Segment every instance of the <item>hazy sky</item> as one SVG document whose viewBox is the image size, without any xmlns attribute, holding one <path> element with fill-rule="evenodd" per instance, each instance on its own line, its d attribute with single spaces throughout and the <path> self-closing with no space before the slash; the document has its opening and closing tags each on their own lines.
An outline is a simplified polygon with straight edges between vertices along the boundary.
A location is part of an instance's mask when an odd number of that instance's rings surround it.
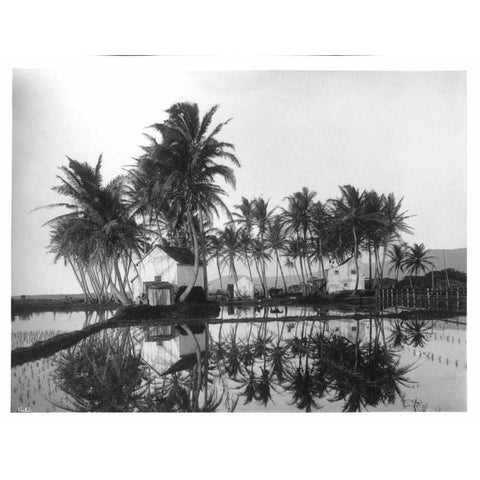
<svg viewBox="0 0 480 480">
<path fill-rule="evenodd" d="M 16 70 L 13 81 L 13 214 L 12 237 L 12 294 L 74 293 L 80 290 L 70 270 L 62 265 L 55 265 L 45 250 L 49 240 L 48 228 L 41 225 L 55 214 L 52 210 L 30 211 L 39 206 L 58 201 L 59 197 L 49 189 L 56 183 L 57 168 L 67 162 L 65 156 L 94 163 L 102 152 L 105 179 L 118 175 L 137 153 L 147 126 L 165 119 L 164 110 L 176 101 L 196 101 L 203 113 L 214 104 L 220 104 L 217 121 L 233 118 L 221 137 L 234 144 L 242 166 L 237 171 L 237 188 L 226 202 L 232 207 L 242 196 L 271 198 L 271 205 L 280 204 L 285 196 L 305 186 L 317 192 L 319 199 L 324 200 L 338 195 L 338 186 L 350 183 L 358 187 L 403 196 L 405 209 L 416 216 L 409 221 L 415 230 L 414 235 L 404 237 L 409 242 L 423 242 L 429 248 L 458 248 L 466 246 L 466 107 L 465 74 L 460 72 L 399 73 L 395 72 L 216 72 L 172 73 L 151 69 L 103 69 L 72 68 L 60 70 Z"/>
</svg>

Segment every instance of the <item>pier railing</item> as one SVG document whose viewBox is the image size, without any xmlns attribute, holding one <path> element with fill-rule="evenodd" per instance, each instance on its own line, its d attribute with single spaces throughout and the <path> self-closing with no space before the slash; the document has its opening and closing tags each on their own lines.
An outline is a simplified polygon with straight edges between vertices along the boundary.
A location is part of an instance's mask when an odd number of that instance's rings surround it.
<svg viewBox="0 0 480 480">
<path fill-rule="evenodd" d="M 466 311 L 467 305 L 467 287 L 452 287 L 450 288 L 406 288 L 396 289 L 394 288 L 377 290 L 377 301 L 381 307 L 399 307 L 416 309 L 455 310 Z"/>
</svg>

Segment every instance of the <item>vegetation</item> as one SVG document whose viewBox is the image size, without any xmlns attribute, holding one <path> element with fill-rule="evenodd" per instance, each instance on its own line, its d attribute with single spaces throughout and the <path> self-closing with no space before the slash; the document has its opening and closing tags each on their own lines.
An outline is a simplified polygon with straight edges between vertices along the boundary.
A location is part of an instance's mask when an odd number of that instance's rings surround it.
<svg viewBox="0 0 480 480">
<path fill-rule="evenodd" d="M 393 193 L 386 195 L 348 185 L 340 186 L 339 197 L 320 201 L 315 191 L 303 187 L 284 198 L 284 205 L 273 205 L 264 197 L 244 198 L 230 212 L 226 205 L 223 184 L 235 187 L 235 173 L 232 167 L 240 167 L 232 144 L 218 138 L 230 120 L 213 125 L 213 119 L 219 108 L 215 106 L 202 116 L 196 103 L 176 103 L 167 110 L 165 120 L 150 127 L 153 134 L 147 134 L 148 143 L 126 172 L 105 185 L 102 181 L 100 157 L 95 167 L 70 159 L 68 166 L 61 166 L 60 184 L 53 188 L 68 200 L 53 206 L 66 208 L 68 213 L 56 217 L 47 223 L 51 228 L 50 252 L 70 265 L 88 301 L 106 302 L 112 295 L 123 304 L 130 303 L 132 295 L 129 275 L 139 258 L 154 244 L 187 247 L 195 253 L 194 275 L 179 299 L 184 302 L 195 282 L 201 267 L 204 271 L 204 291 L 208 290 L 207 263 L 213 260 L 220 278 L 224 268 L 228 269 L 238 294 L 238 263 L 245 264 L 252 283 L 254 273 L 258 276 L 264 296 L 268 296 L 267 273 L 269 264 L 275 268 L 275 290 L 280 276 L 284 292 L 287 288 L 284 269 L 295 270 L 303 294 L 307 293 L 309 284 L 319 286 L 326 275 L 326 264 L 333 262 L 340 264 L 352 258 L 356 265 L 356 280 L 353 294 L 358 289 L 361 272 L 359 264 L 364 255 L 368 259 L 370 280 L 381 286 L 387 258 L 397 280 L 400 273 L 407 273 L 416 277 L 433 266 L 424 244 L 408 247 L 402 239 L 402 234 L 412 232 L 407 223 L 409 216 L 402 209 L 402 199 L 397 201 Z M 216 229 L 213 221 L 220 221 Z"/>
</svg>

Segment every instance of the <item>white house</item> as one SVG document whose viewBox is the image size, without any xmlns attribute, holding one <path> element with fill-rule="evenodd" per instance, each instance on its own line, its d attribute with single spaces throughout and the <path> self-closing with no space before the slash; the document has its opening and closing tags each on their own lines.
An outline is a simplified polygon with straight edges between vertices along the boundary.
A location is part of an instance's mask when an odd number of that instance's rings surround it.
<svg viewBox="0 0 480 480">
<path fill-rule="evenodd" d="M 229 291 L 228 290 L 228 285 L 232 285 L 235 296 L 245 298 L 254 298 L 255 286 L 248 276 L 242 275 L 238 275 L 238 278 L 236 286 L 233 276 L 222 276 L 221 280 L 221 284 L 225 292 Z M 214 293 L 220 289 L 220 281 L 218 278 L 209 283 L 209 292 Z"/>
<path fill-rule="evenodd" d="M 328 293 L 336 292 L 346 290 L 354 290 L 356 282 L 357 274 L 355 260 L 353 257 L 341 264 L 335 262 L 331 262 L 329 268 L 325 269 L 326 289 Z M 359 273 L 358 289 L 361 290 L 365 289 L 365 277 L 363 264 L 359 261 L 358 263 Z"/>
<path fill-rule="evenodd" d="M 182 286 L 187 286 L 194 276 L 194 254 L 186 248 L 155 245 L 136 263 L 136 267 L 132 271 L 132 276 L 130 277 L 134 298 L 145 292 L 145 282 L 167 282 L 173 285 L 175 291 Z M 203 267 L 200 265 L 195 285 L 203 287 Z"/>
</svg>

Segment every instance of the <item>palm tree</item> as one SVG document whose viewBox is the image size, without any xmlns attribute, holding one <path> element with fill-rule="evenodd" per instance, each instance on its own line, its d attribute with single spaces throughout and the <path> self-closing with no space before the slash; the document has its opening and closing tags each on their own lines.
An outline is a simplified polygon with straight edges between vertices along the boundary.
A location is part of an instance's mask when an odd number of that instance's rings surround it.
<svg viewBox="0 0 480 480">
<path fill-rule="evenodd" d="M 371 287 L 372 275 L 372 249 L 375 260 L 375 276 L 379 281 L 381 278 L 383 273 L 380 269 L 379 252 L 382 240 L 382 234 L 381 230 L 383 218 L 382 212 L 385 202 L 385 195 L 379 195 L 375 190 L 365 191 L 364 213 L 377 221 L 367 221 L 364 225 L 364 234 L 366 246 L 369 256 L 369 275 L 370 285 Z"/>
<path fill-rule="evenodd" d="M 266 243 L 266 247 L 274 253 L 277 264 L 275 282 L 275 288 L 277 287 L 278 269 L 279 267 L 283 282 L 285 295 L 287 292 L 287 287 L 283 270 L 279 256 L 279 252 L 282 252 L 285 248 L 287 244 L 282 217 L 276 215 L 268 226 L 265 239 Z"/>
<path fill-rule="evenodd" d="M 337 224 L 352 232 L 353 236 L 354 255 L 356 268 L 356 281 L 354 290 L 354 294 L 357 292 L 359 280 L 359 270 L 358 266 L 359 246 L 360 240 L 359 236 L 362 232 L 363 222 L 368 218 L 364 211 L 365 196 L 365 192 L 360 193 L 359 190 L 351 185 L 340 186 L 341 194 L 341 198 L 332 200 L 334 208 L 334 219 Z"/>
<path fill-rule="evenodd" d="M 395 275 L 396 284 L 398 284 L 398 280 L 399 272 L 403 273 L 403 269 L 407 253 L 404 245 L 398 244 L 394 244 L 388 252 L 388 256 L 390 265 L 389 273 L 394 269 L 396 277 Z"/>
<path fill-rule="evenodd" d="M 232 168 L 218 162 L 225 158 L 238 167 L 240 163 L 233 152 L 234 146 L 230 143 L 220 141 L 215 138 L 230 120 L 219 124 L 209 131 L 210 124 L 219 106 L 214 106 L 201 119 L 197 103 L 175 103 L 167 110 L 168 118 L 163 123 L 151 125 L 153 129 L 161 135 L 162 139 L 160 143 L 154 142 L 148 152 L 157 163 L 159 168 L 159 177 L 162 183 L 162 192 L 169 207 L 169 211 L 185 217 L 192 240 L 195 257 L 194 276 L 180 298 L 181 302 L 185 300 L 196 282 L 200 264 L 200 251 L 204 251 L 203 215 L 206 209 L 214 214 L 218 208 L 228 210 L 221 198 L 226 192 L 216 184 L 217 178 L 221 178 L 230 186 L 235 187 L 235 176 Z M 198 217 L 199 229 L 195 223 L 195 217 Z"/>
<path fill-rule="evenodd" d="M 251 252 L 257 272 L 259 276 L 264 294 L 266 298 L 267 292 L 268 287 L 266 282 L 265 271 L 264 267 L 266 262 L 271 260 L 271 257 L 269 253 L 265 251 L 265 247 L 260 239 L 252 239 L 250 242 L 251 248 Z"/>
<path fill-rule="evenodd" d="M 253 199 L 253 225 L 257 228 L 258 238 L 261 249 L 261 258 L 265 250 L 265 245 L 264 240 L 268 227 L 268 226 L 272 219 L 274 209 L 269 210 L 268 205 L 270 201 L 266 201 L 261 197 Z M 265 297 L 267 296 L 266 267 L 264 259 L 260 258 L 261 274 Z"/>
<path fill-rule="evenodd" d="M 287 258 L 286 265 L 289 268 L 294 268 L 295 272 L 296 272 L 299 279 L 300 283 L 305 283 L 305 278 L 301 262 L 300 261 L 301 271 L 301 276 L 297 267 L 296 260 L 300 257 L 302 248 L 301 249 L 300 241 L 295 239 L 289 239 L 286 241 L 286 245 L 284 249 L 284 254 Z"/>
<path fill-rule="evenodd" d="M 49 251 L 55 254 L 56 259 L 62 257 L 69 262 L 86 295 L 90 298 L 89 283 L 99 298 L 103 298 L 109 287 L 122 303 L 129 303 L 129 295 L 126 290 L 131 290 L 128 280 L 129 271 L 133 263 L 132 255 L 139 255 L 143 245 L 143 228 L 136 223 L 126 199 L 125 178 L 121 176 L 115 178 L 107 184 L 103 185 L 101 173 L 102 159 L 100 155 L 95 168 L 67 157 L 70 164 L 60 167 L 63 174 L 57 176 L 61 183 L 52 189 L 67 198 L 67 202 L 54 204 L 46 207 L 65 207 L 70 212 L 51 219 L 46 225 L 52 226 Z"/>
<path fill-rule="evenodd" d="M 220 288 L 223 292 L 222 276 L 221 271 L 221 261 L 223 254 L 223 250 L 222 233 L 219 229 L 214 229 L 206 238 L 206 248 L 209 255 L 209 260 L 214 258 L 215 260 L 219 277 Z"/>
<path fill-rule="evenodd" d="M 311 277 L 313 276 L 311 267 L 307 253 L 307 247 L 309 243 L 309 234 L 311 237 L 311 217 L 314 203 L 312 199 L 317 195 L 315 191 L 310 191 L 307 187 L 303 187 L 301 191 L 296 192 L 286 198 L 288 203 L 287 208 L 283 210 L 283 214 L 287 227 L 288 232 L 295 235 L 298 241 L 303 240 L 301 243 L 302 249 L 300 259 L 301 269 L 303 269 L 302 262 L 305 264 L 305 272 L 308 268 Z"/>
<path fill-rule="evenodd" d="M 406 252 L 404 264 L 406 270 L 411 274 L 413 273 L 415 277 L 415 283 L 417 283 L 417 279 L 418 271 L 422 271 L 425 275 L 427 268 L 433 268 L 434 264 L 431 260 L 436 257 L 428 255 L 429 251 L 425 247 L 423 243 L 419 244 L 415 243 L 413 246 L 409 246 Z"/>
<path fill-rule="evenodd" d="M 222 261 L 229 269 L 230 275 L 234 282 L 235 286 L 235 290 L 238 295 L 238 278 L 237 271 L 235 265 L 235 261 L 238 257 L 240 248 L 238 231 L 232 226 L 227 226 L 224 230 L 221 237 L 221 241 L 223 245 L 223 256 Z"/>
<path fill-rule="evenodd" d="M 407 216 L 407 212 L 401 212 L 403 198 L 396 202 L 394 194 L 390 193 L 384 200 L 381 212 L 381 222 L 380 233 L 382 241 L 383 253 L 383 258 L 379 270 L 383 275 L 383 271 L 389 243 L 393 240 L 400 240 L 401 233 L 405 233 L 412 234 L 412 229 L 407 225 L 406 220 L 411 216 Z"/>
<path fill-rule="evenodd" d="M 313 256 L 313 258 L 318 261 L 321 268 L 321 278 L 325 278 L 324 257 L 324 244 L 327 234 L 327 226 L 331 218 L 328 202 L 323 203 L 318 201 L 313 204 L 310 215 L 311 229 L 315 246 Z"/>
</svg>

